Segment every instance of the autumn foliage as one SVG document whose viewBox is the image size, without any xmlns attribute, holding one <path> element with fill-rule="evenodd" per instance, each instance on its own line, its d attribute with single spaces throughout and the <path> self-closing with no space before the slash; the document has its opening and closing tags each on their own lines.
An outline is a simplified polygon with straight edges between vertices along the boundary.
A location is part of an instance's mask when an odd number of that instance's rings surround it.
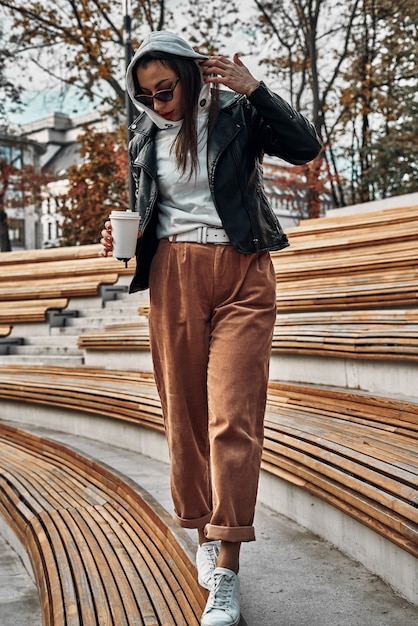
<svg viewBox="0 0 418 626">
<path fill-rule="evenodd" d="M 263 168 L 267 195 L 271 198 L 275 196 L 279 197 L 280 208 L 285 208 L 300 219 L 308 218 L 317 218 L 321 216 L 321 210 L 325 196 L 329 197 L 329 174 L 326 170 L 326 161 L 320 155 L 310 163 L 299 166 L 291 166 L 278 161 L 269 161 L 265 163 Z"/>
<path fill-rule="evenodd" d="M 83 160 L 82 164 L 71 166 L 68 170 L 68 193 L 60 198 L 60 212 L 64 219 L 61 227 L 62 231 L 62 245 L 75 245 L 97 243 L 100 238 L 100 231 L 106 218 L 113 209 L 128 209 L 128 167 L 125 131 L 121 129 L 114 132 L 97 132 L 86 127 L 83 134 L 80 138 L 80 155 Z"/>
<path fill-rule="evenodd" d="M 130 40 L 134 49 L 150 30 L 167 29 L 181 33 L 201 52 L 230 55 L 239 50 L 245 63 L 258 59 L 258 65 L 250 63 L 257 78 L 266 77 L 268 84 L 314 124 L 326 147 L 322 155 L 298 177 L 308 185 L 305 191 L 307 213 L 311 216 L 318 214 L 324 170 L 328 177 L 328 191 L 335 207 L 416 191 L 418 187 L 417 45 L 418 5 L 416 0 L 403 0 L 399 3 L 388 0 L 251 0 L 244 5 L 236 0 L 186 0 L 171 5 L 164 0 L 131 0 Z M 0 5 L 11 24 L 10 31 L 3 32 L 4 45 L 0 47 L 0 93 L 2 61 L 13 68 L 13 77 L 21 75 L 30 83 L 33 68 L 42 69 L 54 85 L 58 79 L 73 94 L 105 107 L 109 114 L 120 113 L 126 108 L 124 71 L 127 53 L 122 3 L 113 3 L 106 0 L 51 0 L 43 4 L 36 0 L 0 0 Z M 85 166 L 72 172 L 70 195 L 66 200 L 65 241 L 78 242 L 93 234 L 97 221 L 113 202 L 124 201 L 115 175 L 107 191 L 107 172 L 112 170 L 105 154 L 101 153 L 104 171 Z M 83 231 L 81 215 L 92 219 L 94 226 Z M 82 171 L 86 174 L 85 184 L 80 179 Z M 94 172 L 99 180 L 93 186 Z"/>
<path fill-rule="evenodd" d="M 42 191 L 49 182 L 53 179 L 53 175 L 48 171 L 40 171 L 37 167 L 27 164 L 18 167 L 4 159 L 0 160 L 0 209 L 20 208 L 31 205 L 36 206 L 41 203 Z"/>
</svg>

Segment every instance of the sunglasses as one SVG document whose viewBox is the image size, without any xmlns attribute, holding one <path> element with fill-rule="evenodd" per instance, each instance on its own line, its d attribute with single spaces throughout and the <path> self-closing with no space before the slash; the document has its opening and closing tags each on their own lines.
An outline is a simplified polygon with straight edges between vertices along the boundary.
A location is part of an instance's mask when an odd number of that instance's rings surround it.
<svg viewBox="0 0 418 626">
<path fill-rule="evenodd" d="M 180 79 L 181 78 L 177 78 L 177 80 L 173 83 L 169 89 L 165 89 L 157 92 L 154 95 L 138 94 L 134 96 L 135 100 L 141 104 L 153 108 L 154 104 L 154 99 L 163 102 L 169 102 L 173 100 L 173 94 L 176 87 Z"/>
</svg>

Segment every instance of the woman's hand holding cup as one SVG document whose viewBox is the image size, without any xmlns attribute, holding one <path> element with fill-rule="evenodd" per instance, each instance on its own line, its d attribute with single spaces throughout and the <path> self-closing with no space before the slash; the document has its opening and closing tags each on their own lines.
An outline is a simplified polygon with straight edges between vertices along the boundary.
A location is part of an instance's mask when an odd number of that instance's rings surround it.
<svg viewBox="0 0 418 626">
<path fill-rule="evenodd" d="M 135 255 L 136 239 L 140 238 L 143 233 L 139 230 L 133 231 L 132 226 L 132 222 L 137 227 L 139 223 L 139 214 L 131 211 L 115 211 L 110 215 L 110 219 L 105 222 L 105 227 L 101 232 L 100 244 L 102 245 L 102 250 L 101 255 L 106 257 L 111 253 L 118 258 L 125 261 Z M 112 219 L 116 220 L 115 229 L 115 238 L 112 231 Z"/>
<path fill-rule="evenodd" d="M 105 228 L 101 232 L 101 236 L 100 243 L 102 246 L 102 253 L 101 251 L 102 256 L 107 257 L 109 253 L 111 253 L 113 249 L 112 228 L 110 220 L 105 222 Z"/>
</svg>

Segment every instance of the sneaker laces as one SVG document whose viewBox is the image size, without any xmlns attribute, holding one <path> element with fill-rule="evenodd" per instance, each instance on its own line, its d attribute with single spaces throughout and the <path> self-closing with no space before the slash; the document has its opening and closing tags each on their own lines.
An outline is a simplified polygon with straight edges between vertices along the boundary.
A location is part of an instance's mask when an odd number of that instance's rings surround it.
<svg viewBox="0 0 418 626">
<path fill-rule="evenodd" d="M 219 609 L 223 610 L 227 609 L 230 605 L 232 595 L 234 586 L 234 576 L 223 573 L 214 573 L 214 584 L 210 592 L 207 608 Z"/>
<path fill-rule="evenodd" d="M 213 544 L 204 543 L 201 545 L 201 549 L 203 550 L 213 569 L 215 569 L 218 555 L 219 554 L 219 550 L 218 546 Z"/>
</svg>

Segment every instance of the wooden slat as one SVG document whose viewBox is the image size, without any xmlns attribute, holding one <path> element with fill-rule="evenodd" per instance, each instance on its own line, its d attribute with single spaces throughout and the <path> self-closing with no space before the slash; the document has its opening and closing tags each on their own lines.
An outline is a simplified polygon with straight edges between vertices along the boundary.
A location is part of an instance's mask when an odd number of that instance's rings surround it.
<svg viewBox="0 0 418 626">
<path fill-rule="evenodd" d="M 105 258 L 101 256 L 101 252 L 102 248 L 100 244 L 95 244 L 91 245 L 72 246 L 49 249 L 37 249 L 21 251 L 14 251 L 0 254 L 0 267 L 4 268 L 0 278 L 7 279 L 7 275 L 11 266 L 15 267 L 19 265 L 25 266 L 30 263 L 39 265 L 39 269 L 47 264 L 54 264 L 59 263 L 63 265 L 69 262 L 76 262 L 80 267 L 84 264 L 89 263 L 95 265 L 110 268 L 110 271 L 120 271 L 124 274 L 132 273 L 135 263 L 131 260 L 126 269 L 123 263 L 111 257 Z"/>
<path fill-rule="evenodd" d="M 301 220 L 299 226 L 293 228 L 290 232 L 302 235 L 315 233 L 315 235 L 324 234 L 328 236 L 330 231 L 336 230 L 340 233 L 342 229 L 354 229 L 365 228 L 373 231 L 377 228 L 398 228 L 403 225 L 407 225 L 410 221 L 415 222 L 418 215 L 418 205 L 412 204 L 409 206 L 403 207 L 381 208 L 374 210 L 345 214 L 343 212 L 319 218 L 313 218 Z"/>
<path fill-rule="evenodd" d="M 100 588 L 104 586 L 108 603 L 105 611 L 102 605 L 101 610 L 101 616 L 97 623 L 124 624 L 131 623 L 135 624 L 139 619 L 139 613 L 138 606 L 132 600 L 132 590 L 126 580 L 125 573 L 120 560 L 113 552 L 112 546 L 106 533 L 96 518 L 100 519 L 100 508 L 84 506 L 71 511 L 63 511 L 62 514 L 69 528 L 75 528 L 74 537 L 80 540 L 80 533 L 84 539 L 79 543 L 74 540 L 78 555 L 82 555 L 88 550 L 95 562 L 99 576 L 93 575 L 93 571 L 89 570 L 80 587 L 85 590 L 86 597 L 88 598 L 90 588 L 93 597 L 97 595 Z M 82 623 L 90 623 L 93 619 L 86 614 L 82 618 Z M 80 570 L 75 562 L 76 571 Z M 80 603 L 83 608 L 83 602 Z"/>
<path fill-rule="evenodd" d="M 323 240 L 331 240 L 337 237 L 347 242 L 356 235 L 370 240 L 382 233 L 391 233 L 395 239 L 396 235 L 416 232 L 418 225 L 418 206 L 412 205 L 408 207 L 372 210 L 365 212 L 329 215 L 321 218 L 301 220 L 298 226 L 287 228 L 288 236 L 293 238 Z"/>
<path fill-rule="evenodd" d="M 66 614 L 64 600 L 63 590 L 60 583 L 59 568 L 60 565 L 57 560 L 57 554 L 59 554 L 59 545 L 56 553 L 53 545 L 50 541 L 49 533 L 39 519 L 34 516 L 27 525 L 26 541 L 24 546 L 29 556 L 34 573 L 38 589 L 43 621 L 43 626 L 55 626 L 58 624 L 66 624 Z"/>
<path fill-rule="evenodd" d="M 282 353 L 305 354 L 333 357 L 414 361 L 418 361 L 418 312 L 403 310 L 393 310 L 393 323 L 388 323 L 391 318 L 391 311 L 386 311 L 384 317 L 379 311 L 373 319 L 373 311 L 359 312 L 359 320 L 353 312 L 338 322 L 338 313 L 326 311 L 321 317 L 318 312 L 313 316 L 309 311 L 305 314 L 278 314 L 273 337 L 272 353 Z M 142 321 L 120 324 L 106 325 L 103 331 L 82 333 L 78 339 L 78 348 L 90 350 L 150 350 L 148 322 Z M 381 323 L 384 318 L 387 323 Z"/>
<path fill-rule="evenodd" d="M 119 350 L 150 350 L 149 333 L 149 328 L 147 320 L 143 322 L 139 321 L 134 323 L 128 322 L 125 324 L 106 325 L 103 331 L 99 332 L 86 332 L 80 335 L 78 339 L 78 347 L 81 349 L 110 350 L 114 349 Z"/>
<path fill-rule="evenodd" d="M 9 511 L 6 520 L 13 529 L 16 524 L 14 509 L 18 509 L 24 520 L 23 540 L 30 557 L 39 589 L 44 623 L 49 625 L 88 626 L 155 624 L 175 624 L 179 626 L 197 626 L 207 597 L 198 585 L 195 568 L 171 529 L 173 523 L 166 512 L 133 482 L 58 442 L 54 442 L 0 423 L 0 512 Z M 8 498 L 7 489 L 2 489 L 3 477 L 13 496 Z M 23 509 L 18 505 L 26 503 Z"/>
<path fill-rule="evenodd" d="M 56 261 L 47 261 L 43 263 L 35 262 L 30 262 L 30 256 L 27 263 L 8 267 L 7 274 L 0 277 L 0 288 L 3 281 L 7 285 L 12 279 L 21 282 L 26 279 L 30 280 L 35 279 L 65 277 L 74 277 L 78 276 L 83 277 L 90 275 L 97 275 L 101 273 L 132 274 L 132 260 L 131 267 L 125 269 L 124 264 L 110 257 L 106 258 L 89 259 Z"/>
<path fill-rule="evenodd" d="M 37 300 L 23 301 L 6 301 L 0 302 L 0 324 L 8 323 L 13 324 L 19 322 L 26 322 L 45 321 L 48 310 L 55 309 L 65 309 L 68 305 L 68 298 L 60 298 L 56 299 Z"/>
<path fill-rule="evenodd" d="M 363 503 L 361 497 L 347 488 L 344 484 L 336 484 L 323 478 L 322 474 L 313 472 L 308 466 L 289 462 L 286 457 L 276 466 L 277 460 L 273 457 L 273 463 L 269 464 L 267 459 L 263 461 L 263 468 L 275 475 L 305 490 L 328 503 L 366 526 L 416 557 L 417 551 L 417 545 L 416 540 L 412 540 L 404 536 L 401 532 L 397 532 L 381 523 L 374 512 L 377 507 L 367 500 Z"/>
<path fill-rule="evenodd" d="M 76 259 L 82 260 L 83 259 L 98 258 L 101 254 L 101 244 L 90 244 L 92 245 L 72 246 L 67 246 L 55 248 L 41 249 L 37 249 L 7 252 L 0 255 L 0 267 L 5 267 L 9 265 L 26 264 L 29 258 L 33 262 L 43 263 L 47 261 L 58 261 Z M 6 268 L 2 273 L 7 272 Z"/>
<path fill-rule="evenodd" d="M 120 276 L 116 273 L 102 273 L 97 276 L 83 276 L 76 279 L 69 277 L 57 279 L 44 279 L 28 280 L 23 284 L 19 284 L 18 289 L 12 285 L 0 284 L 0 298 L 3 303 L 11 301 L 10 306 L 17 307 L 22 307 L 22 301 L 35 301 L 39 299 L 46 299 L 94 296 L 99 294 L 99 289 L 102 284 L 115 284 Z"/>
</svg>

